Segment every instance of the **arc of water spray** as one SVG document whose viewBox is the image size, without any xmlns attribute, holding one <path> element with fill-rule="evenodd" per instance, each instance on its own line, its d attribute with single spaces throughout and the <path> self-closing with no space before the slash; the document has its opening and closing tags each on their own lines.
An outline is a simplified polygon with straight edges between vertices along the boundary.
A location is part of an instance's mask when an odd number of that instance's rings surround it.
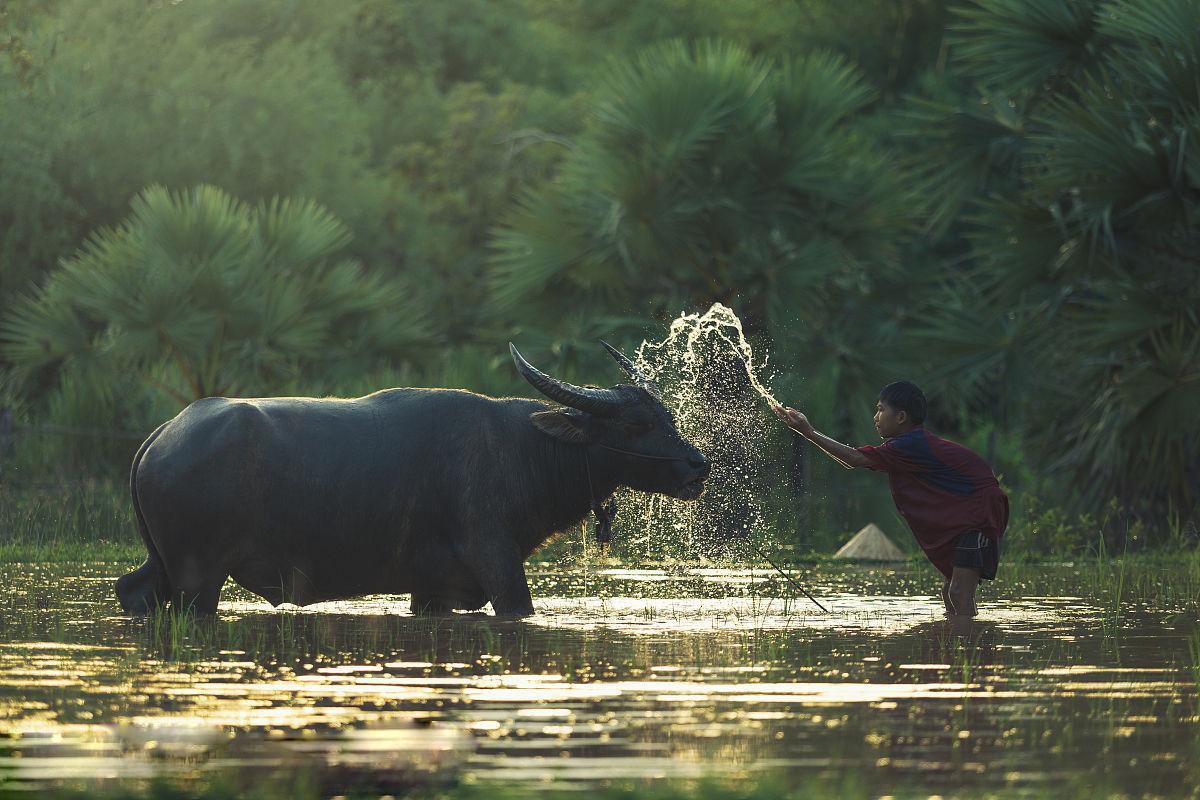
<svg viewBox="0 0 1200 800">
<path fill-rule="evenodd" d="M 758 371 L 766 367 L 766 359 L 756 367 L 752 347 L 746 337 L 740 320 L 732 310 L 720 303 L 714 303 L 705 314 L 682 314 L 672 322 L 667 338 L 656 344 L 643 340 L 636 351 L 634 360 L 640 364 L 651 363 L 650 351 L 655 351 L 680 338 L 684 340 L 684 351 L 690 355 L 704 336 L 714 336 L 730 349 L 745 369 L 752 388 L 773 407 L 781 405 L 758 377 Z M 782 569 L 753 542 L 747 540 L 757 556 L 767 563 L 796 589 L 827 614 L 829 610 L 822 604 L 802 585 Z M 681 383 L 695 390 L 700 377 L 694 359 L 688 358 L 685 364 Z"/>
<path fill-rule="evenodd" d="M 710 333 L 728 345 L 745 370 L 752 388 L 772 407 L 782 405 L 758 377 L 759 370 L 766 367 L 766 358 L 759 367 L 755 367 L 753 349 L 744 332 L 741 321 L 732 310 L 719 303 L 714 303 L 704 315 L 694 314 L 685 314 L 673 321 L 667 341 L 672 340 L 677 332 L 687 327 L 687 351 L 692 351 L 697 341 L 706 333 Z M 645 358 L 645 351 L 650 345 L 644 340 L 638 348 L 636 355 L 639 360 Z M 853 468 L 834 453 L 828 453 L 833 459 L 847 469 Z M 699 377 L 693 372 L 688 383 L 695 385 Z M 730 329 L 736 333 L 736 340 L 725 333 Z"/>
<path fill-rule="evenodd" d="M 686 350 L 691 353 L 703 336 L 711 334 L 727 345 L 746 367 L 747 375 L 753 389 L 773 406 L 779 404 L 771 392 L 758 378 L 758 370 L 766 367 L 766 361 L 755 368 L 753 350 L 745 335 L 741 321 L 732 310 L 720 303 L 714 303 L 705 314 L 683 314 L 672 322 L 666 342 L 671 341 L 686 330 Z M 637 361 L 645 360 L 648 349 L 654 349 L 655 345 L 643 340 L 636 353 Z M 693 366 L 685 383 L 695 386 L 698 378 Z M 727 335 L 726 330 L 734 331 L 734 336 Z"/>
<path fill-rule="evenodd" d="M 768 403 L 772 408 L 782 405 L 773 395 L 759 380 L 752 361 L 753 355 L 749 343 L 745 338 L 740 325 L 740 321 L 735 317 L 736 323 L 735 327 L 739 335 L 739 342 L 734 342 L 718 330 L 715 331 L 716 335 L 732 347 L 745 370 L 752 386 Z M 854 468 L 834 453 L 828 451 L 824 451 L 835 461 L 847 470 Z"/>
</svg>

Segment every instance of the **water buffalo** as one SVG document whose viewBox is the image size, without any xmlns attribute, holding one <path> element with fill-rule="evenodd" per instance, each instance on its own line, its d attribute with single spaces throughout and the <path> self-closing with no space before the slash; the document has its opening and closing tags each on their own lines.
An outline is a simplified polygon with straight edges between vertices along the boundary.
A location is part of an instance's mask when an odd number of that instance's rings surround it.
<svg viewBox="0 0 1200 800">
<path fill-rule="evenodd" d="M 351 399 L 320 398 L 201 399 L 150 434 L 133 459 L 130 482 L 137 523 L 149 555 L 140 567 L 117 580 L 117 594 L 126 613 L 144 614 L 163 604 L 212 615 L 227 577 L 271 602 L 303 604 L 375 593 L 411 593 L 413 613 L 479 609 L 490 601 L 497 616 L 524 616 L 533 610 L 523 562 L 555 533 L 576 525 L 620 486 L 687 499 L 699 497 L 710 468 L 706 457 L 682 438 L 651 384 L 625 356 L 604 344 L 633 382 L 607 389 L 578 387 L 539 372 L 509 344 L 517 369 L 539 392 L 560 405 L 519 398 L 497 399 L 461 390 L 398 388 Z"/>
</svg>

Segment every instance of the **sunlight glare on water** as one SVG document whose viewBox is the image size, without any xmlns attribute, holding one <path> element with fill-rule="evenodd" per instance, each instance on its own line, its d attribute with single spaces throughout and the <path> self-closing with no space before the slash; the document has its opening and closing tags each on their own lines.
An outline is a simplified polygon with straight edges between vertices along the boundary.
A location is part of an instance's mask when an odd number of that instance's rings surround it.
<svg viewBox="0 0 1200 800">
<path fill-rule="evenodd" d="M 530 571 L 537 614 L 517 623 L 474 614 L 432 620 L 411 617 L 404 597 L 374 597 L 302 608 L 274 608 L 242 590 L 228 587 L 219 620 L 180 626 L 167 619 L 133 620 L 117 615 L 110 585 L 125 565 L 99 565 L 78 573 L 59 566 L 0 566 L 0 788 L 39 789 L 65 780 L 126 781 L 165 775 L 317 769 L 323 786 L 340 787 L 367 780 L 382 794 L 445 780 L 497 780 L 532 786 L 553 778 L 581 787 L 619 776 L 649 779 L 739 775 L 770 767 L 797 772 L 850 769 L 879 790 L 915 782 L 931 793 L 954 794 L 967 785 L 988 793 L 1023 793 L 1095 773 L 1097 752 L 1114 785 L 1141 792 L 1151 778 L 1161 787 L 1182 781 L 1200 725 L 1195 677 L 1180 657 L 1184 637 L 1197 635 L 1159 610 L 1131 612 L 1116 622 L 1084 593 L 985 595 L 979 619 L 959 628 L 948 623 L 921 571 L 814 567 L 814 589 L 835 600 L 837 614 L 819 614 L 769 571 L 728 569 L 566 571 L 535 565 Z"/>
</svg>

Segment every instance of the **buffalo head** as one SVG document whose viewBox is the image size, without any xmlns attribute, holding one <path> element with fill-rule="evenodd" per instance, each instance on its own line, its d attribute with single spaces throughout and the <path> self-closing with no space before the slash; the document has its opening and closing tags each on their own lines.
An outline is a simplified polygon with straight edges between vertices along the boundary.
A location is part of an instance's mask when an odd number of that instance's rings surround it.
<svg viewBox="0 0 1200 800">
<path fill-rule="evenodd" d="M 531 420 L 538 429 L 562 441 L 605 452 L 619 462 L 620 482 L 637 490 L 663 494 L 688 500 L 699 497 L 711 466 L 705 456 L 678 433 L 672 415 L 659 399 L 653 381 L 643 375 L 629 359 L 607 343 L 601 342 L 633 382 L 606 389 L 576 386 L 545 374 L 528 363 L 510 342 L 510 352 L 520 374 L 542 394 L 566 407 L 532 413 Z"/>
</svg>

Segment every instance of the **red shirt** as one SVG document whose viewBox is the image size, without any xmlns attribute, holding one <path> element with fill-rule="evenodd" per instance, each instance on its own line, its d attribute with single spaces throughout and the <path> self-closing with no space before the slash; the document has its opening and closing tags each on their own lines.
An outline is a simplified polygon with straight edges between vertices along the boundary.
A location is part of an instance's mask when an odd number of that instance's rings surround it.
<svg viewBox="0 0 1200 800">
<path fill-rule="evenodd" d="M 1000 540 L 1008 523 L 1008 500 L 987 463 L 973 451 L 917 427 L 878 446 L 865 446 L 857 449 L 869 459 L 868 468 L 887 473 L 894 502 L 929 559 L 947 577 L 951 576 L 954 547 L 960 534 L 972 530 L 980 530 L 991 539 Z"/>
</svg>

